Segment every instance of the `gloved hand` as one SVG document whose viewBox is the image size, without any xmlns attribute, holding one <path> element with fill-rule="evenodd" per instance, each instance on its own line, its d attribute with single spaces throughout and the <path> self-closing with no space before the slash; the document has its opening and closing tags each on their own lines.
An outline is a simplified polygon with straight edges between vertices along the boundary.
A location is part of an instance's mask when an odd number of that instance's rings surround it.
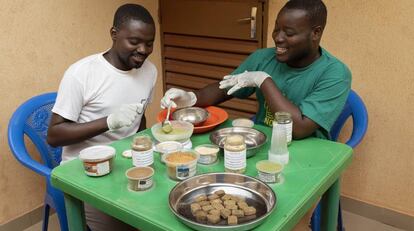
<svg viewBox="0 0 414 231">
<path fill-rule="evenodd" d="M 197 100 L 196 95 L 192 92 L 187 92 L 183 90 L 175 88 L 170 88 L 172 89 L 167 90 L 164 96 L 161 100 L 161 108 L 166 109 L 164 108 L 168 108 L 171 105 L 172 108 L 176 108 L 189 107 L 194 106 Z"/>
<path fill-rule="evenodd" d="M 136 103 L 138 104 L 123 104 L 119 109 L 119 110 L 111 114 L 107 117 L 107 125 L 110 131 L 113 131 L 121 128 L 127 126 L 129 126 L 134 122 L 138 115 L 143 109 L 144 105 L 140 103 Z"/>
<path fill-rule="evenodd" d="M 219 88 L 222 89 L 230 88 L 227 93 L 229 95 L 233 94 L 233 93 L 242 88 L 247 87 L 259 87 L 259 88 L 266 78 L 270 78 L 270 75 L 265 72 L 261 71 L 246 71 L 240 74 L 224 76 L 223 80 L 218 84 L 220 84 Z"/>
</svg>

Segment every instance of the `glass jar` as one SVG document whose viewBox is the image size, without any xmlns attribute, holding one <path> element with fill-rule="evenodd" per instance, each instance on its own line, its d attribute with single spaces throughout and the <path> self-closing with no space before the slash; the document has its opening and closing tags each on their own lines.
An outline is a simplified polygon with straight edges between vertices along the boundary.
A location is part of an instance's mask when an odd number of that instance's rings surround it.
<svg viewBox="0 0 414 231">
<path fill-rule="evenodd" d="M 245 172 L 246 168 L 246 146 L 244 137 L 240 135 L 230 135 L 226 137 L 224 148 L 224 159 L 225 171 L 228 172 L 235 173 L 239 173 L 241 174 Z"/>
<path fill-rule="evenodd" d="M 288 145 L 291 143 L 292 139 L 292 134 L 293 122 L 291 116 L 291 114 L 287 112 L 276 112 L 275 114 L 275 118 L 273 124 L 273 126 L 283 126 L 286 132 L 286 140 Z"/>
<path fill-rule="evenodd" d="M 286 131 L 285 127 L 278 125 L 276 120 L 274 120 L 273 123 L 271 142 L 271 144 L 270 148 L 268 152 L 268 159 L 271 161 L 279 163 L 283 165 L 288 164 L 289 160 L 289 152 L 287 146 L 287 140 Z"/>
<path fill-rule="evenodd" d="M 134 137 L 131 145 L 132 153 L 132 161 L 134 166 L 139 167 L 146 167 L 148 166 L 153 167 L 154 160 L 153 153 L 153 147 L 152 139 L 147 135 L 139 135 L 135 137 Z"/>
</svg>

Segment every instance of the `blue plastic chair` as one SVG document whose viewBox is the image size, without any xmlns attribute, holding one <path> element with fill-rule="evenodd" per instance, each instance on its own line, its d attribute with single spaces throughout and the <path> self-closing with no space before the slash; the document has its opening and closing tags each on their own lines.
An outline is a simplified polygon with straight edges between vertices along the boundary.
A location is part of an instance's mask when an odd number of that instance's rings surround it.
<svg viewBox="0 0 414 231">
<path fill-rule="evenodd" d="M 56 211 L 60 224 L 61 231 L 67 231 L 68 228 L 63 193 L 57 189 L 51 186 L 50 179 L 52 169 L 60 164 L 62 149 L 49 146 L 46 140 L 49 123 L 51 116 L 51 110 L 55 102 L 57 93 L 52 93 L 48 93 L 33 97 L 18 107 L 10 119 L 8 129 L 8 142 L 11 150 L 17 160 L 25 166 L 46 178 L 46 193 L 44 203 L 43 225 L 42 230 L 46 231 L 48 227 L 49 213 L 51 206 Z M 31 157 L 27 150 L 24 140 L 25 135 L 30 138 L 40 154 L 43 163 L 38 162 Z"/>
<path fill-rule="evenodd" d="M 352 133 L 346 144 L 354 148 L 361 142 L 367 130 L 368 126 L 368 113 L 364 103 L 357 93 L 351 90 L 348 97 L 344 108 L 342 112 L 337 119 L 330 132 L 331 140 L 337 141 L 340 132 L 348 118 L 352 116 L 353 122 Z M 321 222 L 321 204 L 319 203 L 312 216 L 311 223 L 311 227 L 313 231 L 319 231 Z M 341 231 L 345 230 L 343 226 L 341 206 L 339 201 L 338 222 L 337 229 Z"/>
</svg>

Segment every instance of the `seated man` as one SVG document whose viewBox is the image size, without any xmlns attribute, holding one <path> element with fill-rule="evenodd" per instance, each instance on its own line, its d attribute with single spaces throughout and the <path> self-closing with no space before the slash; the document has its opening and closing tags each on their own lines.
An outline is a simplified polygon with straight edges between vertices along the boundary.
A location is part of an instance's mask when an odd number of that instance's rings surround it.
<svg viewBox="0 0 414 231">
<path fill-rule="evenodd" d="M 114 17 L 114 21 L 110 33 L 113 42 L 111 48 L 104 52 L 92 55 L 82 59 L 69 67 L 65 73 L 60 85 L 49 128 L 47 140 L 51 146 L 63 146 L 62 163 L 78 157 L 80 150 L 93 145 L 104 144 L 132 135 L 146 127 L 144 112 L 146 105 L 151 99 L 157 76 L 157 71 L 154 65 L 146 59 L 152 52 L 155 33 L 154 20 L 148 11 L 142 6 L 133 4 L 127 4 L 118 8 Z M 92 231 L 111 230 L 136 230 L 136 229 L 85 204 L 85 213 L 87 224 Z"/>
<path fill-rule="evenodd" d="M 319 46 L 326 22 L 327 11 L 323 2 L 319 0 L 290 0 L 280 11 L 277 17 L 272 36 L 276 47 L 257 50 L 246 59 L 231 75 L 225 76 L 221 82 L 209 85 L 204 88 L 194 92 L 186 92 L 182 90 L 173 88 L 167 91 L 161 101 L 161 107 L 185 107 L 194 105 L 203 107 L 218 104 L 233 97 L 246 98 L 256 92 L 259 107 L 255 122 L 271 126 L 275 112 L 282 111 L 291 113 L 293 123 L 292 135 L 294 139 L 299 139 L 312 136 L 328 139 L 331 127 L 342 110 L 350 90 L 351 82 L 351 74 L 346 65 Z"/>
<path fill-rule="evenodd" d="M 249 56 L 231 75 L 225 76 L 221 82 L 212 84 L 195 92 L 186 92 L 182 90 L 173 88 L 167 91 L 161 101 L 161 107 L 165 108 L 171 104 L 172 107 L 205 106 L 218 104 L 233 97 L 246 98 L 256 92 L 259 107 L 255 122 L 271 126 L 275 112 L 282 111 L 291 113 L 293 123 L 292 135 L 294 140 L 312 136 L 329 139 L 329 131 L 344 107 L 351 85 L 351 74 L 346 65 L 329 53 L 319 45 L 326 24 L 327 12 L 326 5 L 320 0 L 289 0 L 278 14 L 272 36 L 276 46 L 272 48 L 259 49 Z M 293 230 L 307 230 L 311 213 L 308 213 Z"/>
</svg>

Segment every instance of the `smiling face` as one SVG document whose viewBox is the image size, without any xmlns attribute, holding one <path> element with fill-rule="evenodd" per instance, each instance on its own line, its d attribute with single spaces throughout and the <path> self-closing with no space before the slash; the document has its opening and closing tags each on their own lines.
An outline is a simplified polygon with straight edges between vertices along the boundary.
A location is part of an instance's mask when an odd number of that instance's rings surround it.
<svg viewBox="0 0 414 231">
<path fill-rule="evenodd" d="M 314 61 L 320 56 L 319 49 L 319 43 L 322 32 L 321 26 L 312 26 L 305 10 L 297 9 L 282 9 L 277 17 L 274 30 L 272 35 L 276 48 L 276 58 L 279 62 L 286 63 L 292 67 L 306 67 Z"/>
<path fill-rule="evenodd" d="M 130 70 L 133 68 L 140 68 L 144 62 L 147 57 L 152 53 L 153 49 L 153 45 L 155 34 L 155 28 L 154 24 L 149 24 L 144 22 L 140 20 L 131 19 L 120 26 L 120 28 L 111 27 L 111 36 L 113 41 L 113 45 L 111 49 L 104 55 L 111 64 L 117 68 L 125 71 Z"/>
</svg>

